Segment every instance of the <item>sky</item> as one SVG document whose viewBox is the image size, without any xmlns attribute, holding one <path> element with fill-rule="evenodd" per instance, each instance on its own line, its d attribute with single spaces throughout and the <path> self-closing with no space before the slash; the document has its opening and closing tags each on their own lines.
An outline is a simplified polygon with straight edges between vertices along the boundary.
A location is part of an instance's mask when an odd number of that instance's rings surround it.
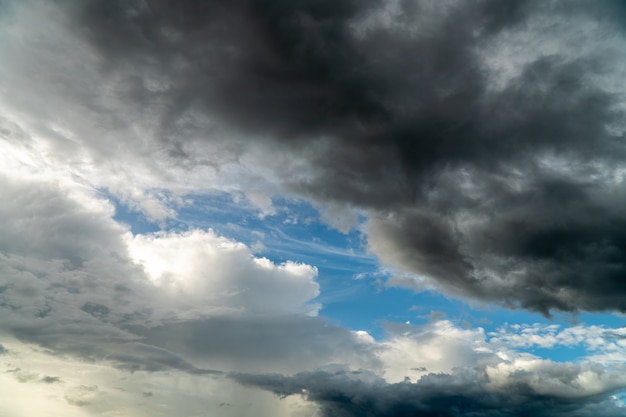
<svg viewBox="0 0 626 417">
<path fill-rule="evenodd" d="M 557 417 L 626 416 L 626 58 L 626 5 L 623 1 L 547 0 L 0 0 L 0 417 L 206 417 Z"/>
</svg>

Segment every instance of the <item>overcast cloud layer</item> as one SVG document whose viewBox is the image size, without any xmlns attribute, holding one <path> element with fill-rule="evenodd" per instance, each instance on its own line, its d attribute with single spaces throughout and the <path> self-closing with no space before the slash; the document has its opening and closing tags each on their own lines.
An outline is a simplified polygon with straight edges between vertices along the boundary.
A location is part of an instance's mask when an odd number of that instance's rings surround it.
<svg viewBox="0 0 626 417">
<path fill-rule="evenodd" d="M 366 247 L 392 278 L 385 284 L 438 291 L 460 299 L 537 312 L 626 312 L 626 127 L 625 4 L 619 1 L 232 0 L 228 1 L 160 0 L 0 0 L 0 384 L 11 394 L 0 415 L 42 415 L 42 409 L 68 416 L 262 415 L 381 416 L 616 416 L 625 414 L 619 395 L 626 387 L 624 329 L 601 326 L 548 327 L 512 324 L 490 333 L 436 317 L 425 325 L 388 323 L 383 340 L 321 318 L 319 264 L 268 260 L 255 248 L 206 227 L 172 227 L 183 208 L 194 206 L 194 197 L 226 192 L 235 204 L 262 219 L 277 214 L 277 198 L 303 199 L 320 209 L 320 218 L 340 231 L 361 230 Z M 520 351 L 533 348 L 579 347 L 585 353 L 574 362 L 558 362 Z M 161 230 L 140 233 L 115 218 L 120 205 Z"/>
</svg>

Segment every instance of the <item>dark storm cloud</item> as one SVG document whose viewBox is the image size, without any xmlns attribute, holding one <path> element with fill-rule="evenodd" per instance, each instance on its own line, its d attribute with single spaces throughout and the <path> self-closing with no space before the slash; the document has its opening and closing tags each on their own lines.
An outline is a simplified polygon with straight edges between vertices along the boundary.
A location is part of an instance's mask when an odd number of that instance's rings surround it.
<svg viewBox="0 0 626 417">
<path fill-rule="evenodd" d="M 535 373 L 520 371 L 510 377 L 506 387 L 489 388 L 489 376 L 480 370 L 457 371 L 453 374 L 432 374 L 422 377 L 417 383 L 405 382 L 391 384 L 367 371 L 351 371 L 344 369 L 299 373 L 290 377 L 277 374 L 263 375 L 235 374 L 231 377 L 242 384 L 258 387 L 272 392 L 279 396 L 300 395 L 321 405 L 322 416 L 395 417 L 405 416 L 446 417 L 471 416 L 475 417 L 568 416 L 582 417 L 599 415 L 608 416 L 623 416 L 623 407 L 619 407 L 610 395 L 614 388 L 607 388 L 593 395 L 580 393 L 574 395 L 542 392 L 541 384 L 536 384 L 547 374 L 564 385 L 576 384 L 575 378 L 583 371 L 598 371 L 575 366 L 554 364 L 553 369 L 540 369 Z"/>
<path fill-rule="evenodd" d="M 89 41 L 100 54 L 103 74 L 119 73 L 125 87 L 114 93 L 135 107 L 161 101 L 158 136 L 173 158 L 193 165 L 194 153 L 187 145 L 191 137 L 220 141 L 190 114 L 195 112 L 240 134 L 238 153 L 253 145 L 306 159 L 306 174 L 284 174 L 284 186 L 314 200 L 364 209 L 371 215 L 369 243 L 381 259 L 434 281 L 454 294 L 540 311 L 548 315 L 550 310 L 626 310 L 626 223 L 624 189 L 617 168 L 626 155 L 621 124 L 624 119 L 621 93 L 606 86 L 621 77 L 606 39 L 620 39 L 619 19 L 625 11 L 619 2 L 521 2 L 479 1 L 465 2 L 299 1 L 94 1 L 60 3 L 74 14 L 73 32 Z"/>
</svg>

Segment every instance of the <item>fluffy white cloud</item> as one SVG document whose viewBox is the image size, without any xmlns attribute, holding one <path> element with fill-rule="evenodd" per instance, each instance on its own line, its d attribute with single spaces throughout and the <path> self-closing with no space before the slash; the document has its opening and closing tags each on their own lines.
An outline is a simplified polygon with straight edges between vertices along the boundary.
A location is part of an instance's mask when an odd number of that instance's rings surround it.
<svg viewBox="0 0 626 417">
<path fill-rule="evenodd" d="M 249 247 L 241 243 L 217 235 L 212 231 L 193 230 L 186 232 L 162 232 L 150 235 L 137 235 L 129 238 L 129 253 L 134 260 L 141 264 L 153 283 L 183 303 L 188 303 L 192 300 L 199 305 L 232 310 L 250 314 L 301 314 L 316 315 L 320 306 L 311 302 L 319 293 L 319 286 L 315 280 L 318 270 L 312 266 L 289 261 L 278 265 L 267 259 L 253 256 Z"/>
<path fill-rule="evenodd" d="M 449 373 L 455 368 L 479 364 L 495 357 L 496 351 L 488 345 L 485 339 L 485 333 L 482 328 L 470 329 L 460 328 L 447 320 L 440 320 L 421 326 L 414 326 L 407 324 L 391 324 L 387 325 L 388 339 L 382 342 L 379 356 L 385 366 L 384 375 L 386 380 L 391 383 L 403 381 L 406 376 L 415 381 L 425 375 L 432 373 Z"/>
</svg>

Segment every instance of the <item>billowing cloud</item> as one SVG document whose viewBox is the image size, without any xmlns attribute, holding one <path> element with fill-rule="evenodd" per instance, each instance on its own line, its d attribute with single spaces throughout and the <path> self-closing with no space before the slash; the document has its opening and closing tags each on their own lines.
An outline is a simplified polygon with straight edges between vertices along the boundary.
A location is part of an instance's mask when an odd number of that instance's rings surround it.
<svg viewBox="0 0 626 417">
<path fill-rule="evenodd" d="M 546 361 L 516 361 L 512 363 L 472 370 L 459 370 L 449 374 L 428 374 L 415 383 L 408 382 L 388 383 L 371 372 L 340 369 L 300 373 L 292 376 L 274 375 L 247 375 L 237 374 L 232 377 L 244 384 L 263 388 L 281 396 L 300 395 L 321 405 L 323 416 L 407 416 L 411 415 L 448 417 L 469 415 L 483 417 L 535 415 L 540 416 L 592 416 L 596 415 L 617 416 L 623 415 L 624 407 L 609 395 L 617 388 L 624 386 L 624 377 L 617 373 L 608 374 L 601 368 L 568 364 L 557 364 Z"/>
<path fill-rule="evenodd" d="M 280 265 L 254 256 L 246 245 L 220 236 L 210 230 L 148 235 L 132 235 L 129 230 L 112 219 L 114 206 L 88 187 L 46 179 L 20 171 L 0 176 L 0 183 L 6 197 L 0 205 L 0 250 L 0 330 L 2 362 L 0 382 L 11 399 L 0 406 L 0 414 L 40 414 L 44 409 L 71 416 L 87 416 L 116 412 L 137 415 L 170 415 L 174 408 L 191 412 L 216 408 L 223 402 L 231 406 L 220 415 L 244 415 L 258 409 L 269 415 L 287 415 L 298 409 L 308 410 L 312 407 L 296 400 L 281 404 L 268 393 L 243 388 L 234 382 L 224 381 L 221 370 L 292 371 L 316 367 L 333 358 L 341 362 L 350 361 L 374 368 L 376 360 L 349 330 L 328 324 L 315 316 L 319 307 L 312 301 L 319 293 L 316 267 L 288 261 Z M 138 404 L 140 384 L 149 372 L 160 382 L 147 384 L 157 396 L 153 404 Z M 199 385 L 213 387 L 202 396 L 189 392 L 183 386 Z M 168 387 L 173 374 L 180 381 L 181 388 Z M 38 407 L 23 405 L 28 396 Z"/>
<path fill-rule="evenodd" d="M 155 284 L 175 298 L 181 297 L 187 303 L 196 298 L 198 303 L 237 310 L 245 309 L 247 314 L 317 314 L 320 305 L 309 305 L 308 302 L 319 294 L 319 286 L 314 280 L 317 275 L 316 268 L 308 265 L 289 262 L 278 265 L 265 258 L 254 257 L 246 245 L 218 236 L 213 232 L 197 230 L 183 233 L 161 233 L 149 236 L 139 235 L 132 238 L 129 243 L 129 251 L 134 260 L 143 265 L 147 274 Z"/>
<path fill-rule="evenodd" d="M 455 324 L 452 314 L 433 313 L 428 325 L 386 323 L 384 336 L 344 327 L 326 316 L 316 297 L 333 284 L 334 276 L 321 277 L 325 260 L 261 257 L 250 246 L 202 224 L 177 223 L 180 211 L 216 191 L 228 195 L 233 206 L 243 206 L 253 215 L 231 230 L 249 226 L 281 214 L 280 199 L 306 200 L 320 210 L 320 218 L 344 233 L 357 226 L 365 247 L 378 258 L 390 285 L 442 291 L 449 296 L 539 312 L 626 311 L 626 217 L 624 120 L 624 5 L 616 1 L 524 1 L 288 0 L 110 0 L 24 1 L 0 1 L 0 356 L 0 383 L 10 400 L 0 405 L 0 414 L 40 415 L 36 402 L 46 411 L 65 416 L 211 414 L 219 415 L 448 416 L 615 416 L 625 414 L 619 395 L 626 387 L 624 329 L 600 326 L 504 325 L 492 331 Z M 575 362 L 559 362 L 528 354 L 528 350 L 576 346 L 582 352 Z M 160 231 L 142 233 L 122 223 L 123 208 Z M 314 236 L 293 238 L 277 233 L 285 247 L 305 239 L 312 251 L 320 247 Z"/>
<path fill-rule="evenodd" d="M 555 362 L 510 349 L 500 338 L 487 338 L 483 329 L 461 329 L 446 319 L 421 326 L 399 325 L 391 326 L 386 340 L 378 344 L 377 354 L 382 363 L 382 373 L 356 367 L 335 365 L 293 374 L 232 373 L 230 377 L 245 385 L 258 387 L 282 396 L 299 396 L 320 406 L 322 416 L 463 416 L 468 415 L 484 417 L 536 415 L 541 416 L 592 416 L 597 414 L 612 416 L 623 415 L 625 404 L 615 396 L 626 388 L 623 363 L 616 362 L 614 366 L 606 367 L 598 362 Z M 612 342 L 610 334 L 621 329 L 605 329 L 603 337 L 596 337 L 595 342 L 606 346 Z M 596 326 L 565 329 L 562 333 L 596 333 Z M 526 328 L 541 328 L 536 324 Z"/>
<path fill-rule="evenodd" d="M 259 352 L 266 331 L 275 331 L 277 336 L 266 349 L 277 362 L 279 349 L 286 337 L 292 337 L 294 351 L 317 337 L 329 339 L 334 332 L 326 329 L 321 321 L 309 322 L 305 317 L 317 314 L 319 306 L 312 301 L 319 293 L 316 267 L 290 261 L 277 265 L 267 259 L 255 257 L 246 245 L 220 236 L 211 231 L 192 230 L 188 232 L 148 235 L 134 235 L 111 219 L 112 207 L 104 200 L 83 190 L 34 179 L 11 179 L 0 176 L 6 199 L 0 207 L 0 231 L 0 307 L 3 312 L 2 329 L 24 341 L 40 344 L 60 353 L 67 353 L 90 359 L 106 359 L 116 366 L 127 369 L 151 371 L 177 369 L 196 374 L 211 373 L 211 369 L 196 366 L 177 353 L 162 348 L 170 336 L 165 335 L 158 345 L 144 344 L 142 329 L 170 325 L 187 320 L 216 319 L 193 344 L 216 346 L 210 339 L 221 340 L 217 351 L 229 352 L 242 343 Z M 343 351 L 351 350 L 350 333 L 342 329 L 335 329 L 349 344 Z M 294 317 L 281 325 L 273 321 L 274 316 Z M 220 368 L 219 361 L 208 361 L 211 367 Z M 326 355 L 319 353 L 317 364 L 326 359 Z"/>
<path fill-rule="evenodd" d="M 623 66 L 617 58 L 625 40 L 620 28 L 623 5 L 609 1 L 590 4 L 524 1 L 505 6 L 496 1 L 461 2 L 349 1 L 261 1 L 205 2 L 156 0 L 145 2 L 65 2 L 58 4 L 6 5 L 8 30 L 2 48 L 12 60 L 2 74 L 13 83 L 4 87 L 9 118 L 56 143 L 48 157 L 60 159 L 62 147 L 75 170 L 96 174 L 89 177 L 156 220 L 174 216 L 177 196 L 155 193 L 155 183 L 180 195 L 194 187 L 232 189 L 237 183 L 263 211 L 273 212 L 267 195 L 286 189 L 320 203 L 368 214 L 371 250 L 384 261 L 450 293 L 549 314 L 549 310 L 624 310 L 624 245 L 623 134 Z M 25 35 L 14 22 L 30 22 L 35 29 Z M 65 109 L 51 117 L 49 106 Z M 68 144 L 80 143 L 79 151 Z"/>
</svg>

